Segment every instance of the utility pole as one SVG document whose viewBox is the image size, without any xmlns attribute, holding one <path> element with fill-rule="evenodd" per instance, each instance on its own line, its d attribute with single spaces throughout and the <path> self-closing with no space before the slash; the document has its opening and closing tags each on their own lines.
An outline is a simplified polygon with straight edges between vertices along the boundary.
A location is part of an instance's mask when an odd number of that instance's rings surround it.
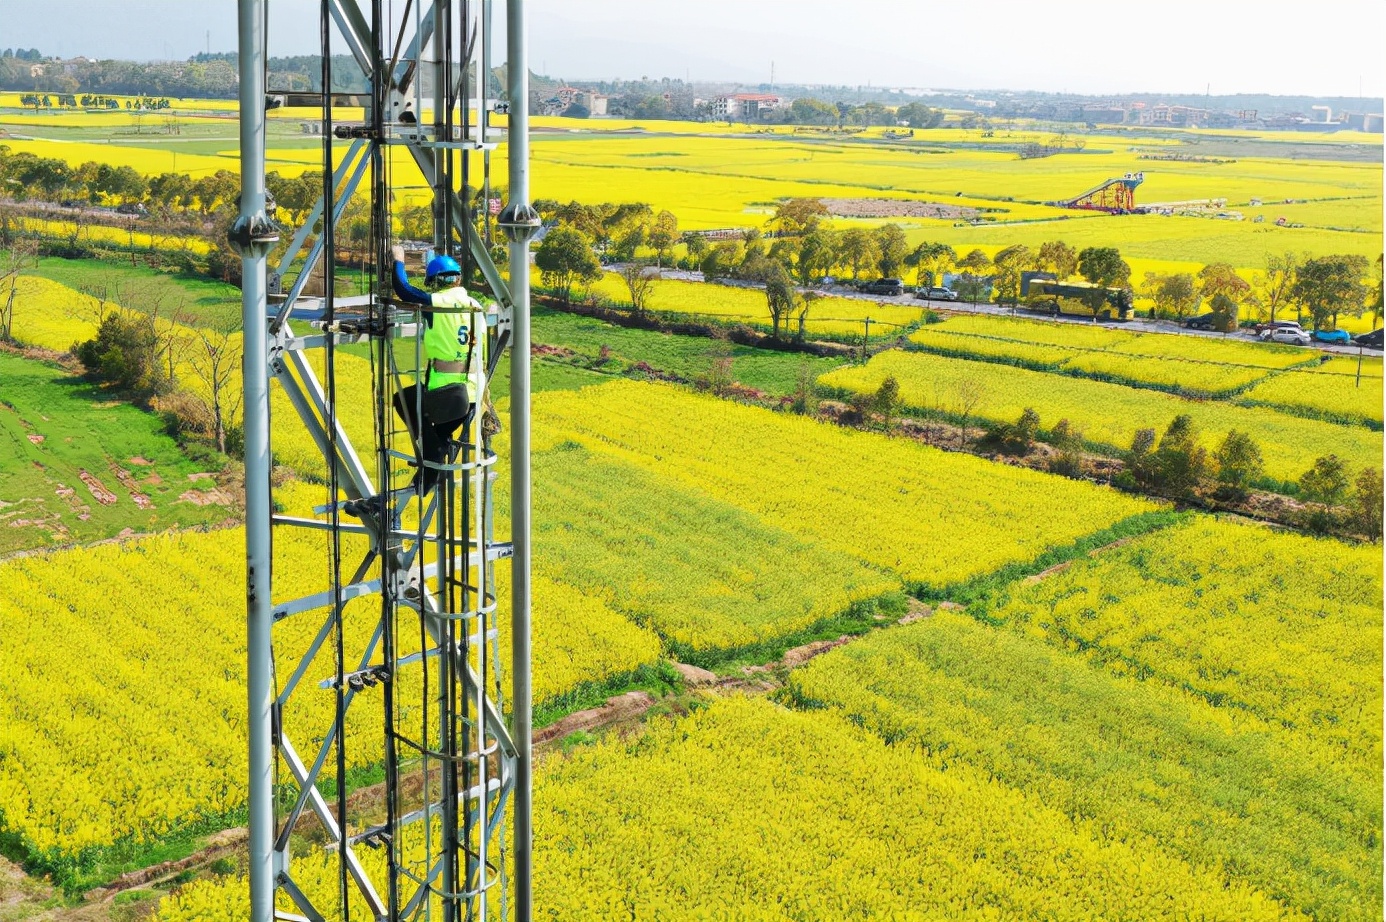
<svg viewBox="0 0 1386 922">
<path fill-rule="evenodd" d="M 514 833 L 515 922 L 529 922 L 532 917 L 532 840 L 531 521 L 530 417 L 531 407 L 530 277 L 529 246 L 542 221 L 529 201 L 528 72 L 524 0 L 509 0 L 507 7 L 507 94 L 510 105 L 508 132 L 509 201 L 497 220 L 509 242 L 510 292 L 514 306 L 510 367 L 512 593 L 511 603 L 512 687 L 512 736 L 516 752 L 515 783 L 511 810 Z"/>
<path fill-rule="evenodd" d="M 864 330 L 862 352 L 862 359 L 863 363 L 867 362 L 868 358 L 869 328 L 871 324 L 876 322 L 868 316 L 863 320 L 864 326 Z"/>
<path fill-rule="evenodd" d="M 277 238 L 265 217 L 265 107 L 264 64 L 265 6 L 257 0 L 239 0 L 238 10 L 241 177 L 240 215 L 231 230 L 230 243 L 242 258 L 242 319 L 244 343 L 243 406 L 247 584 L 248 803 L 250 903 L 250 922 L 272 922 L 275 914 L 273 739 L 271 572 L 270 562 L 272 497 L 270 483 L 269 381 L 262 362 L 268 353 L 266 294 L 266 257 Z"/>
</svg>

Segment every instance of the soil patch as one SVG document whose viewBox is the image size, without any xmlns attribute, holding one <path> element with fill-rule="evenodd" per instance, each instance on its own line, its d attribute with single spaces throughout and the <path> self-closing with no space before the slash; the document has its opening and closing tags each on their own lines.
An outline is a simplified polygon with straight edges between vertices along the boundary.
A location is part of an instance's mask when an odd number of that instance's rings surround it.
<svg viewBox="0 0 1386 922">
<path fill-rule="evenodd" d="M 824 198 L 820 200 L 832 215 L 842 217 L 904 217 L 950 219 L 968 219 L 976 217 L 980 214 L 979 208 L 922 201 L 867 198 Z"/>
</svg>

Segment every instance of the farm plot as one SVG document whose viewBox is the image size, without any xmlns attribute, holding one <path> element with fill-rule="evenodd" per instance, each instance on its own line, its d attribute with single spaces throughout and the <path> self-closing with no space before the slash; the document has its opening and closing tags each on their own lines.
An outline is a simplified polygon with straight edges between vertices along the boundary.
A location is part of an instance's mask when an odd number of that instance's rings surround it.
<svg viewBox="0 0 1386 922">
<path fill-rule="evenodd" d="M 617 381 L 592 391 L 552 393 L 535 406 L 536 451 L 572 440 L 597 455 L 611 456 L 746 510 L 765 522 L 827 549 L 900 575 L 907 584 L 940 589 L 994 572 L 1004 566 L 1028 564 L 1049 551 L 1160 507 L 1109 490 L 870 434 L 829 427 L 815 421 L 695 395 L 670 386 Z"/>
<path fill-rule="evenodd" d="M 960 765 L 943 772 L 923 762 L 912 746 L 889 746 L 836 713 L 791 713 L 763 699 L 723 699 L 683 719 L 658 721 L 633 740 L 613 738 L 544 759 L 535 775 L 535 912 L 560 919 L 686 918 L 693 893 L 704 916 L 774 922 L 804 919 L 1046 919 L 1219 917 L 1253 920 L 1305 919 L 1262 891 L 1182 860 L 1142 841 L 1103 841 L 1100 829 Z M 159 909 L 158 922 L 190 922 L 212 914 L 244 915 L 247 897 L 243 881 L 225 880 L 191 885 Z M 297 860 L 294 875 L 328 906 L 335 905 L 335 878 L 318 853 Z"/>
<path fill-rule="evenodd" d="M 917 746 L 921 762 L 944 769 L 967 765 L 1101 830 L 1102 841 L 1149 841 L 1195 866 L 1224 868 L 1232 880 L 1278 896 L 1292 907 L 1317 918 L 1364 919 L 1380 917 L 1380 768 L 1358 762 L 1354 773 L 1345 772 L 1335 749 L 1274 718 L 1264 720 L 1232 705 L 1218 706 L 1177 686 L 1093 668 L 1085 658 L 962 613 L 938 608 L 926 619 L 873 634 L 818 659 L 790 675 L 792 694 L 803 705 L 827 706 L 899 746 Z M 1239 635 L 1245 659 L 1257 659 L 1259 646 L 1290 643 L 1280 627 Z M 1045 597 L 1052 600 L 1081 584 L 1090 600 L 1114 569 L 1085 567 L 1084 575 Z M 1176 598 L 1161 609 L 1189 614 Z M 1196 527 L 1176 530 L 1177 540 L 1193 538 Z M 1358 690 L 1363 699 L 1373 697 L 1369 686 Z M 1256 539 L 1233 531 L 1236 542 Z M 1351 630 L 1355 618 L 1337 623 Z"/>
<path fill-rule="evenodd" d="M 1329 368 L 1338 366 L 1336 358 L 1313 372 L 1289 372 L 1268 378 L 1242 395 L 1241 402 L 1248 405 L 1265 405 L 1308 416 L 1347 423 L 1366 424 L 1380 430 L 1383 423 L 1383 384 L 1381 376 L 1369 376 L 1365 368 L 1360 387 L 1348 373 L 1329 373 Z M 1355 371 L 1355 362 L 1344 361 L 1343 365 Z"/>
<path fill-rule="evenodd" d="M 1037 411 L 1046 430 L 1064 419 L 1083 432 L 1087 442 L 1108 452 L 1128 450 L 1138 427 L 1151 427 L 1162 433 L 1176 415 L 1189 414 L 1205 440 L 1216 445 L 1232 428 L 1250 435 L 1262 449 L 1267 477 L 1283 481 L 1297 480 L 1319 456 L 1334 452 L 1354 469 L 1380 465 L 1381 439 L 1379 433 L 1298 417 L 1265 408 L 1241 407 L 1223 403 L 1190 401 L 1166 394 L 1001 365 L 891 350 L 875 356 L 867 365 L 837 369 L 819 379 L 824 386 L 854 393 L 874 393 L 887 376 L 899 382 L 902 403 L 916 411 L 958 417 L 965 411 L 974 420 L 1013 423 L 1027 407 Z"/>
<path fill-rule="evenodd" d="M 1077 652 L 1113 673 L 1167 683 L 1215 704 L 1293 729 L 1337 755 L 1345 768 L 1380 775 L 1382 741 L 1381 667 L 1382 587 L 1379 549 L 1199 518 L 1084 560 L 1036 584 L 1020 587 L 988 616 L 995 621 L 1012 624 L 1060 648 Z M 1312 561 L 1312 568 L 1284 565 L 1286 561 Z"/>
<path fill-rule="evenodd" d="M 152 843 L 191 824 L 219 817 L 230 823 L 244 800 L 244 612 L 239 593 L 225 591 L 244 582 L 244 534 L 240 528 L 204 533 L 185 533 L 12 560 L 0 565 L 0 627 L 8 652 L 27 666 L 0 676 L 0 697 L 7 715 L 0 732 L 0 806 L 7 833 L 69 886 L 136 857 Z M 535 571 L 535 697 L 540 702 L 561 696 L 579 683 L 599 683 L 658 660 L 660 641 L 578 587 L 562 583 L 541 566 Z M 281 529 L 273 543 L 281 599 L 322 590 L 324 544 L 320 535 Z M 378 763 L 383 745 L 378 711 L 357 709 L 349 714 L 353 766 Z M 316 735 L 331 721 L 332 695 L 309 691 L 290 726 L 302 740 Z M 301 614 L 278 626 L 281 676 L 292 670 L 287 651 L 305 649 L 320 620 Z M 368 600 L 347 607 L 348 658 L 358 656 L 380 613 Z M 300 485 L 279 495 L 291 509 L 322 501 L 321 492 Z M 310 682 L 331 673 L 330 644 L 307 674 Z M 70 663 L 92 649 L 103 650 L 76 679 Z M 349 556 L 365 549 L 348 540 L 343 552 Z"/>
</svg>

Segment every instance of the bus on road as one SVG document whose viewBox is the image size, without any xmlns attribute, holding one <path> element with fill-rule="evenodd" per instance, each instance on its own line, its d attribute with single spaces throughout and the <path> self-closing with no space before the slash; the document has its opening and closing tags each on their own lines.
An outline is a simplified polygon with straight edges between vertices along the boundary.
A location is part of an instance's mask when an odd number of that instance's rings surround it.
<svg viewBox="0 0 1386 922">
<path fill-rule="evenodd" d="M 1021 276 L 1021 304 L 1028 310 L 1055 315 L 1091 317 L 1100 320 L 1130 321 L 1135 316 L 1129 289 L 1103 287 L 1084 282 L 1058 282 L 1052 274 L 1027 272 Z"/>
</svg>

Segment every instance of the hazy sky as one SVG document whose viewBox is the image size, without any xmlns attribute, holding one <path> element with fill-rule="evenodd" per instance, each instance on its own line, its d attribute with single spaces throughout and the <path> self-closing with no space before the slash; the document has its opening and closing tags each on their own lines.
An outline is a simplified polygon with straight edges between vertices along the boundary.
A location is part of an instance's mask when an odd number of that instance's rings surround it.
<svg viewBox="0 0 1386 922">
<path fill-rule="evenodd" d="M 569 79 L 689 76 L 696 80 L 770 81 L 772 60 L 776 82 L 964 88 L 1003 88 L 1082 92 L 1263 93 L 1354 96 L 1360 91 L 1379 97 L 1386 88 L 1381 40 L 1386 28 L 1382 0 L 1317 0 L 1313 3 L 1273 0 L 1162 0 L 1137 4 L 1095 0 L 950 0 L 943 2 L 888 0 L 704 0 L 694 3 L 665 0 L 530 0 L 533 69 Z M 144 59 L 184 58 L 209 46 L 214 51 L 232 50 L 236 41 L 234 0 L 0 0 L 0 46 L 37 47 L 44 53 Z M 271 54 L 315 51 L 317 0 L 271 0 Z M 404 0 L 386 0 L 398 13 Z"/>
</svg>

